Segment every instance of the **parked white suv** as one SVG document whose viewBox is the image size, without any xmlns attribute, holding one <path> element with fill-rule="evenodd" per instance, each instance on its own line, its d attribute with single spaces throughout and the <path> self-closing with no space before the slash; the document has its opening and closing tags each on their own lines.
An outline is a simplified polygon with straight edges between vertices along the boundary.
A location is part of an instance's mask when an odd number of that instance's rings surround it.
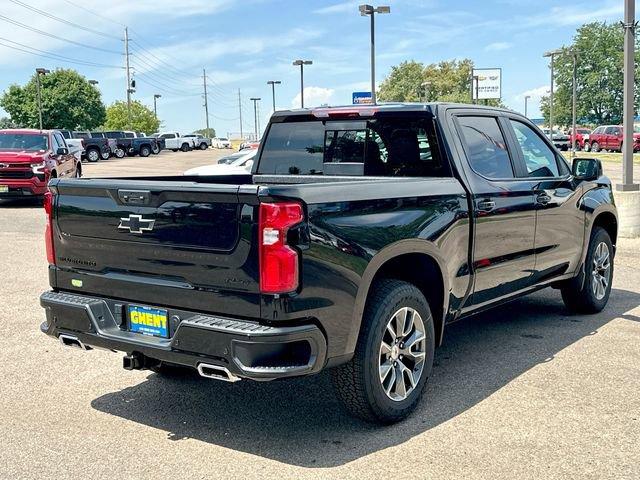
<svg viewBox="0 0 640 480">
<path fill-rule="evenodd" d="M 228 148 L 228 149 L 232 148 L 232 147 L 231 143 L 228 138 L 220 137 L 216 137 L 215 139 L 214 137 L 212 144 L 214 148 L 218 148 L 219 149 L 224 148 Z"/>
<path fill-rule="evenodd" d="M 196 145 L 195 139 L 191 137 L 182 137 L 179 133 L 175 132 L 161 132 L 157 137 L 165 140 L 165 148 L 170 149 L 174 152 L 180 150 L 184 152 L 194 149 Z"/>
</svg>

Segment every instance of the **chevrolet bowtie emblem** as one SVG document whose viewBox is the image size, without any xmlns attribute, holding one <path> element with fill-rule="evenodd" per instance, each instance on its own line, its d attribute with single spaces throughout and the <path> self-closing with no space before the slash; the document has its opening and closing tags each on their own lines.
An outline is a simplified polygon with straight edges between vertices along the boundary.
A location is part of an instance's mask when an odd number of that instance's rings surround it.
<svg viewBox="0 0 640 480">
<path fill-rule="evenodd" d="M 155 220 L 145 219 L 140 215 L 136 215 L 130 214 L 128 218 L 121 218 L 120 223 L 118 227 L 120 229 L 127 230 L 132 233 L 141 234 L 146 231 L 152 231 L 154 227 Z"/>
</svg>

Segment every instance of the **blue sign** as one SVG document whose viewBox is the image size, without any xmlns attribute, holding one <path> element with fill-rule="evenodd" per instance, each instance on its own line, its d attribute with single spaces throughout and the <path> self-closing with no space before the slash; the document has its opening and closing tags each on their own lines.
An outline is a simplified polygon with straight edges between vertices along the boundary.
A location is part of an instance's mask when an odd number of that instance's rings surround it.
<svg viewBox="0 0 640 480">
<path fill-rule="evenodd" d="M 354 105 L 363 104 L 372 104 L 372 96 L 371 92 L 353 92 L 352 95 L 352 102 Z"/>
</svg>

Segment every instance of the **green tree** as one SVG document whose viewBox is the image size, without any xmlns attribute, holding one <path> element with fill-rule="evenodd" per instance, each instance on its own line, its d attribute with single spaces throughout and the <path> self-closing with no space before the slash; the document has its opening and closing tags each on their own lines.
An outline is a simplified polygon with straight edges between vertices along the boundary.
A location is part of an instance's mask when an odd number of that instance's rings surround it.
<svg viewBox="0 0 640 480">
<path fill-rule="evenodd" d="M 160 122 L 156 117 L 153 111 L 139 101 L 131 101 L 131 122 L 129 122 L 129 115 L 126 101 L 116 101 L 107 108 L 106 113 L 106 121 L 103 127 L 107 130 L 131 130 L 149 133 L 157 132 L 160 126 Z"/>
<path fill-rule="evenodd" d="M 105 108 L 102 102 L 100 91 L 84 77 L 74 70 L 68 69 L 58 69 L 48 74 L 40 76 L 42 105 L 43 128 L 50 128 L 90 130 L 102 124 L 105 118 Z M 0 99 L 0 106 L 9 113 L 13 122 L 26 127 L 35 128 L 39 127 L 36 78 L 35 74 L 24 87 L 14 84 L 5 91 Z"/>
<path fill-rule="evenodd" d="M 425 67 L 422 63 L 414 61 L 405 61 L 397 66 L 393 66 L 390 73 L 383 81 L 380 86 L 378 97 L 381 101 L 398 101 L 402 102 L 433 101 L 468 103 L 471 101 L 471 72 L 473 68 L 473 62 L 467 58 L 459 61 L 453 60 L 430 64 Z M 501 100 L 487 100 L 487 105 L 502 106 Z"/>
<path fill-rule="evenodd" d="M 216 132 L 214 128 L 202 128 L 204 129 L 199 129 L 194 131 L 195 134 L 201 134 L 203 137 L 208 138 L 212 138 L 216 137 Z"/>
<path fill-rule="evenodd" d="M 623 32 L 620 25 L 596 22 L 586 24 L 578 28 L 571 45 L 563 47 L 562 52 L 554 57 L 554 124 L 565 126 L 572 124 L 572 101 L 573 51 L 577 52 L 577 94 L 576 98 L 577 118 L 579 123 L 594 124 L 620 123 L 622 118 L 623 100 Z M 541 109 L 545 122 L 549 122 L 549 96 L 541 98 Z M 640 83 L 640 73 L 636 69 L 636 86 Z M 636 87 L 636 104 L 640 99 L 640 93 Z M 640 62 L 640 53 L 636 53 L 636 63 Z"/>
<path fill-rule="evenodd" d="M 0 129 L 2 129 L 17 128 L 18 126 L 13 120 L 7 117 L 1 117 L 0 120 Z"/>
</svg>

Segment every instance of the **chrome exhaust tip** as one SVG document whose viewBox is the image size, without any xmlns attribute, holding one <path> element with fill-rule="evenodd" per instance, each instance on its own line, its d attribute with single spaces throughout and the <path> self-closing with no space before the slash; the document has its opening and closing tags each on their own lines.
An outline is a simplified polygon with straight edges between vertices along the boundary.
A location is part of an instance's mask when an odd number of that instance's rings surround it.
<svg viewBox="0 0 640 480">
<path fill-rule="evenodd" d="M 241 380 L 241 378 L 234 375 L 226 368 L 222 366 L 215 365 L 203 363 L 199 363 L 197 366 L 197 370 L 200 376 L 211 379 L 214 379 L 232 383 Z"/>
<path fill-rule="evenodd" d="M 65 334 L 60 334 L 58 338 L 60 342 L 63 346 L 79 348 L 86 351 L 91 350 L 91 347 L 85 345 L 76 337 L 71 335 Z"/>
</svg>

